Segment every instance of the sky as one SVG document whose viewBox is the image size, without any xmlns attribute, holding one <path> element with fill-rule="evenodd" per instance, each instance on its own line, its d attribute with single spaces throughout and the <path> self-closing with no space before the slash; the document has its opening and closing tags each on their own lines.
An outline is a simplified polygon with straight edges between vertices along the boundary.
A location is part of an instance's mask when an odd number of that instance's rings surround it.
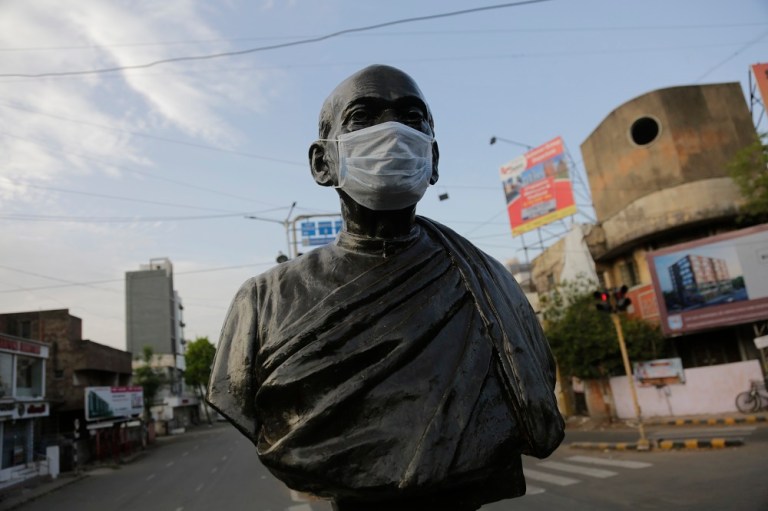
<svg viewBox="0 0 768 511">
<path fill-rule="evenodd" d="M 174 266 L 174 284 L 184 303 L 185 338 L 216 341 L 230 301 L 243 281 L 272 267 L 279 251 L 288 252 L 285 223 L 297 216 L 339 212 L 338 198 L 333 189 L 316 186 L 310 175 L 306 151 L 317 136 L 317 119 L 322 102 L 340 81 L 368 64 L 387 64 L 403 69 L 418 82 L 434 114 L 440 154 L 440 178 L 419 203 L 418 213 L 450 226 L 499 261 L 531 259 L 567 229 L 569 222 L 594 219 L 579 146 L 612 110 L 640 95 L 663 87 L 739 81 L 748 101 L 750 64 L 768 61 L 768 3 L 763 0 L 649 0 L 642 2 L 543 0 L 449 16 L 434 15 L 498 5 L 503 2 L 455 0 L 257 0 L 195 1 L 3 0 L 0 11 L 0 313 L 66 308 L 83 321 L 83 338 L 125 350 L 125 274 L 154 258 L 168 257 Z M 499 176 L 499 166 L 560 135 L 572 162 L 579 213 L 563 222 L 523 236 L 512 237 Z M 353 31 L 404 19 L 413 21 Z M 227 55 L 203 59 L 178 58 Z"/>
</svg>

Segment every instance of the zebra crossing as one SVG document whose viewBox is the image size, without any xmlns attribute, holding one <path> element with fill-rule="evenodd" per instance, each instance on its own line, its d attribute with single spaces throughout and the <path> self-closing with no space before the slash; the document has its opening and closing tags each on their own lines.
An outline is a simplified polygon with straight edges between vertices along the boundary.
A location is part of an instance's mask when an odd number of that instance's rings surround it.
<svg viewBox="0 0 768 511">
<path fill-rule="evenodd" d="M 546 485 L 561 487 L 575 485 L 589 478 L 605 479 L 619 475 L 623 469 L 634 470 L 651 467 L 652 463 L 630 460 L 597 457 L 593 456 L 576 455 L 565 458 L 561 461 L 543 461 L 535 464 L 535 468 L 523 468 L 527 484 L 527 490 L 526 495 L 531 496 L 546 492 Z"/>
</svg>

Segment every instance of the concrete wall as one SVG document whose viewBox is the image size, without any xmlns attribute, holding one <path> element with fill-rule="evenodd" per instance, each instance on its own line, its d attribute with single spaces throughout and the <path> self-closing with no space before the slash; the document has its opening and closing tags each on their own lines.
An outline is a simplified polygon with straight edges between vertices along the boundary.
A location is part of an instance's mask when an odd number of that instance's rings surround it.
<svg viewBox="0 0 768 511">
<path fill-rule="evenodd" d="M 604 231 L 604 247 L 592 252 L 596 259 L 634 241 L 638 241 L 661 232 L 699 222 L 730 217 L 737 213 L 736 206 L 743 201 L 728 174 L 728 165 L 738 150 L 754 142 L 757 137 L 743 93 L 738 82 L 675 87 L 652 91 L 620 105 L 602 121 L 581 146 L 598 222 Z M 638 141 L 635 128 L 642 121 L 655 123 L 657 134 L 648 140 Z"/>
<path fill-rule="evenodd" d="M 749 389 L 751 380 L 762 380 L 763 376 L 758 360 L 748 361 L 688 369 L 684 370 L 686 383 L 671 385 L 658 389 L 654 387 L 636 387 L 643 418 L 674 416 L 717 414 L 737 412 L 735 400 L 737 394 Z M 617 416 L 621 419 L 635 418 L 635 414 L 627 376 L 610 378 L 610 385 Z"/>
</svg>

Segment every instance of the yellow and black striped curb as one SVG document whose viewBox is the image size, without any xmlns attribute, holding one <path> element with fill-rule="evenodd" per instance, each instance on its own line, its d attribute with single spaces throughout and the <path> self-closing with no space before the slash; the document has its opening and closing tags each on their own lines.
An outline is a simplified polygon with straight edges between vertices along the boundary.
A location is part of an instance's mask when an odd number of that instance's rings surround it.
<svg viewBox="0 0 768 511">
<path fill-rule="evenodd" d="M 570 447 L 580 449 L 607 450 L 616 450 L 620 451 L 631 450 L 637 450 L 639 445 L 635 442 L 575 442 L 570 444 Z"/>
<path fill-rule="evenodd" d="M 710 439 L 661 440 L 651 444 L 643 449 L 638 449 L 638 442 L 575 442 L 570 444 L 570 448 L 596 450 L 637 451 L 657 449 L 664 450 L 695 449 L 703 449 L 708 448 L 713 449 L 731 447 L 735 447 L 744 445 L 744 440 L 739 438 L 714 438 Z"/>
<path fill-rule="evenodd" d="M 703 440 L 697 439 L 675 440 L 662 440 L 658 442 L 657 447 L 659 449 L 665 450 L 688 449 L 717 448 L 735 447 L 744 445 L 744 440 L 737 438 L 714 438 Z"/>
<path fill-rule="evenodd" d="M 768 416 L 764 415 L 747 415 L 749 416 L 737 417 L 714 418 L 704 419 L 673 419 L 662 421 L 647 421 L 643 424 L 650 426 L 679 426 L 702 425 L 730 425 L 753 424 L 764 422 L 768 422 Z"/>
</svg>

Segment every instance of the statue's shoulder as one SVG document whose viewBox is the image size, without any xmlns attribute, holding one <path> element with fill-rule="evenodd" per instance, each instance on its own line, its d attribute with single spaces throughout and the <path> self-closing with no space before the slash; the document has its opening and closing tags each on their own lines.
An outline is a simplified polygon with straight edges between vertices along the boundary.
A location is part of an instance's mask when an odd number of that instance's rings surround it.
<svg viewBox="0 0 768 511">
<path fill-rule="evenodd" d="M 309 276 L 322 272 L 322 268 L 327 265 L 326 261 L 334 256 L 333 245 L 325 245 L 281 263 L 258 275 L 251 277 L 241 286 L 239 294 L 249 294 L 254 293 L 263 294 L 277 286 L 285 287 L 293 282 L 299 284 L 306 281 Z"/>
</svg>

